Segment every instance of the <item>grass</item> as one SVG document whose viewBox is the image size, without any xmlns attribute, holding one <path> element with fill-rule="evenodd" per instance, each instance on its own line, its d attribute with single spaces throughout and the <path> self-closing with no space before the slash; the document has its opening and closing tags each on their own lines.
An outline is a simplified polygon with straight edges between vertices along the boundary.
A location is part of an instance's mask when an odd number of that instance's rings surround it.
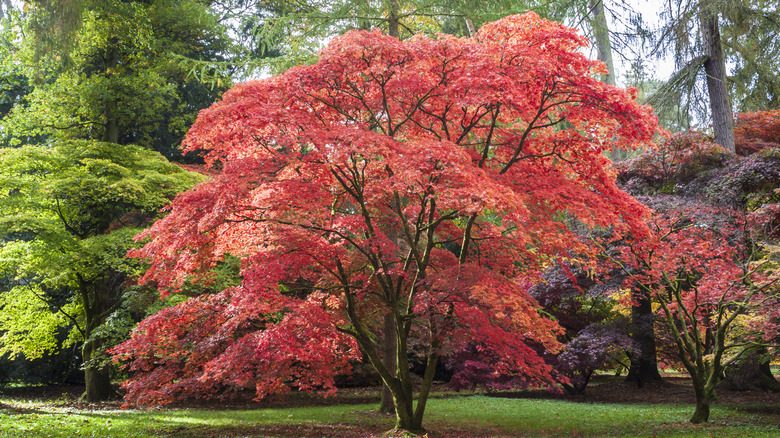
<svg viewBox="0 0 780 438">
<path fill-rule="evenodd" d="M 432 398 L 426 416 L 425 426 L 433 437 L 492 437 L 537 436 L 554 437 L 585 436 L 630 437 L 776 437 L 780 436 L 780 405 L 717 405 L 713 407 L 710 424 L 692 425 L 686 422 L 692 411 L 690 404 L 601 404 L 542 399 L 504 398 L 479 395 Z M 0 437 L 166 437 L 187 438 L 264 436 L 273 437 L 308 436 L 315 437 L 364 437 L 377 435 L 393 426 L 392 417 L 377 413 L 375 404 L 348 404 L 327 406 L 241 410 L 208 410 L 202 409 L 160 410 L 97 410 L 75 409 L 56 401 L 20 401 L 16 399 L 0 398 Z"/>
<path fill-rule="evenodd" d="M 589 436 L 634 437 L 644 436 L 683 437 L 693 436 L 774 437 L 780 436 L 780 406 L 715 406 L 709 424 L 696 426 L 687 422 L 693 407 L 688 404 L 608 404 L 580 403 L 557 400 L 519 399 L 504 399 L 478 396 L 466 398 L 439 400 L 429 411 L 429 426 L 441 421 L 450 424 L 480 424 L 485 433 L 494 436 Z"/>
</svg>

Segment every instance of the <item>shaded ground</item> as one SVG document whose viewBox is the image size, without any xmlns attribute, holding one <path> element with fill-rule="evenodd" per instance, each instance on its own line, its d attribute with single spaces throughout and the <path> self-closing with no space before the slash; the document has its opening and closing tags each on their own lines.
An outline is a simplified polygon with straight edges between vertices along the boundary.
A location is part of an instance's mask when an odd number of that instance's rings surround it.
<svg viewBox="0 0 780 438">
<path fill-rule="evenodd" d="M 622 377 L 597 376 L 587 388 L 584 395 L 558 394 L 540 391 L 524 391 L 495 393 L 497 397 L 518 398 L 534 398 L 557 399 L 575 402 L 598 403 L 695 403 L 695 398 L 690 379 L 686 377 L 665 377 L 663 382 L 653 383 L 647 383 L 641 388 L 637 387 L 636 383 L 625 382 Z M 780 404 L 780 394 L 757 391 L 741 391 L 717 390 L 719 400 L 715 403 L 734 404 Z"/>
<path fill-rule="evenodd" d="M 574 402 L 595 403 L 695 403 L 694 395 L 689 379 L 684 377 L 665 377 L 665 381 L 658 383 L 649 383 L 640 388 L 634 383 L 624 382 L 622 377 L 596 376 L 584 395 L 561 394 L 545 391 L 514 391 L 488 392 L 488 396 L 512 398 L 537 398 L 563 400 Z M 245 399 L 225 401 L 191 400 L 186 402 L 169 405 L 168 408 L 227 409 L 239 409 L 276 408 L 306 406 L 324 406 L 342 404 L 379 403 L 378 387 L 340 389 L 337 395 L 330 397 L 324 397 L 318 394 L 294 393 L 269 398 L 259 402 L 254 401 L 249 393 Z M 67 385 L 59 386 L 15 387 L 0 388 L 0 395 L 19 400 L 35 400 L 56 402 L 58 404 L 81 408 L 102 409 L 118 409 L 122 404 L 121 400 L 90 404 L 77 400 L 83 391 L 83 386 Z M 780 410 L 780 394 L 755 391 L 741 391 L 719 390 L 717 403 L 748 405 L 762 404 L 773 405 Z M 470 391 L 453 392 L 447 385 L 435 385 L 433 397 L 447 397 L 469 395 L 475 393 Z"/>
</svg>

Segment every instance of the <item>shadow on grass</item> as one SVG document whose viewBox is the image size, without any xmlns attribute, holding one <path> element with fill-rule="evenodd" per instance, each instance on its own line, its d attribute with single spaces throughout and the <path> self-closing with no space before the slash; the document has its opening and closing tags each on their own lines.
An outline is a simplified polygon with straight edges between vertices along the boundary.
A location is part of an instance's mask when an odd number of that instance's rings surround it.
<svg viewBox="0 0 780 438">
<path fill-rule="evenodd" d="M 164 426 L 157 436 L 166 437 L 189 438 L 236 437 L 256 436 L 261 437 L 316 437 L 339 438 L 362 438 L 384 432 L 383 429 L 368 429 L 354 425 L 339 423 L 324 424 L 320 423 L 312 423 L 310 424 L 284 424 L 217 427 L 218 426 Z"/>
<path fill-rule="evenodd" d="M 749 405 L 731 405 L 734 410 L 754 415 L 769 416 L 778 417 L 778 424 L 780 424 L 780 403 L 772 405 L 761 404 Z"/>
<path fill-rule="evenodd" d="M 8 405 L 4 403 L 0 402 L 0 409 L 3 414 L 11 416 L 18 415 L 28 415 L 32 414 L 41 415 L 51 415 L 52 413 L 44 409 Z"/>
</svg>

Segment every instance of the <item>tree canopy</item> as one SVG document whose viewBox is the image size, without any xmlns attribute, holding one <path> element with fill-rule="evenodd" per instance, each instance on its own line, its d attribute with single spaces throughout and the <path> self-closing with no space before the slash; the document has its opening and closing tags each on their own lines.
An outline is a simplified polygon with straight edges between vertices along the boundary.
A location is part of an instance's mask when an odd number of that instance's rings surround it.
<svg viewBox="0 0 780 438">
<path fill-rule="evenodd" d="M 3 121 L 5 133 L 14 135 L 13 145 L 33 143 L 48 139 L 89 139 L 125 144 L 137 144 L 162 152 L 167 158 L 180 160 L 179 143 L 198 111 L 213 102 L 230 81 L 223 76 L 218 87 L 209 87 L 199 82 L 178 60 L 182 57 L 215 61 L 231 50 L 229 40 L 209 9 L 200 2 L 188 0 L 142 2 L 73 0 L 68 2 L 30 2 L 23 13 L 4 26 L 13 49 L 7 51 L 6 67 L 10 74 L 23 74 L 34 84 L 32 91 L 22 98 Z"/>
<path fill-rule="evenodd" d="M 105 360 L 97 364 L 103 342 L 94 332 L 115 309 L 121 300 L 120 287 L 129 275 L 137 275 L 138 263 L 125 258 L 126 251 L 134 245 L 133 237 L 173 196 L 197 182 L 199 178 L 169 163 L 160 154 L 136 147 L 89 141 L 70 141 L 48 146 L 30 146 L 0 150 L 0 234 L 4 237 L 0 249 L 0 273 L 12 279 L 9 289 L 0 294 L 0 328 L 3 332 L 0 342 L 0 351 L 34 358 L 59 349 L 58 335 L 62 329 L 70 333 L 66 343 L 81 342 L 88 382 L 91 377 L 103 379 L 102 385 L 88 386 L 87 399 L 102 399 L 110 389 Z"/>
<path fill-rule="evenodd" d="M 169 214 L 141 236 L 151 241 L 132 254 L 152 263 L 142 280 L 171 291 L 188 281 L 208 281 L 210 268 L 229 255 L 241 258 L 241 285 L 197 297 L 141 322 L 132 339 L 114 350 L 135 374 L 126 384 L 129 402 L 161 403 L 195 392 L 210 394 L 218 388 L 254 388 L 259 396 L 288 389 L 289 377 L 302 389 L 333 389 L 333 377 L 362 353 L 394 394 L 398 429 L 419 430 L 438 356 L 477 346 L 498 370 L 518 375 L 525 384 L 549 380 L 550 370 L 534 347 L 556 350 L 556 324 L 538 313 L 528 284 L 552 258 L 593 254 L 571 227 L 577 224 L 642 234 L 644 207 L 616 187 L 605 151 L 615 147 L 636 148 L 650 143 L 657 126 L 651 110 L 636 103 L 633 94 L 594 79 L 604 66 L 579 53 L 586 40 L 575 31 L 528 13 L 484 25 L 475 38 L 417 37 L 404 41 L 375 32 L 354 31 L 331 41 L 315 65 L 296 67 L 277 77 L 237 85 L 197 119 L 186 140 L 187 150 L 200 150 L 220 174 L 175 199 Z M 398 368 L 392 372 L 382 363 L 380 316 L 390 312 L 395 322 Z M 415 406 L 408 354 L 423 356 L 428 369 Z"/>
</svg>

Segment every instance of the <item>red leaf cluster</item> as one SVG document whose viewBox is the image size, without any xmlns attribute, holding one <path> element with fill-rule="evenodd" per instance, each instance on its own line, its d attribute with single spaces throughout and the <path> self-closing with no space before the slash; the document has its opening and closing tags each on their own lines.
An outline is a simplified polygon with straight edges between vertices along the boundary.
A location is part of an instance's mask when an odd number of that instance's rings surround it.
<svg viewBox="0 0 780 438">
<path fill-rule="evenodd" d="M 694 378 L 708 379 L 710 375 L 720 373 L 727 363 L 733 363 L 744 351 L 766 342 L 773 343 L 772 339 L 778 332 L 777 310 L 780 302 L 776 264 L 770 261 L 750 261 L 744 221 L 737 212 L 726 209 L 719 209 L 689 203 L 675 206 L 674 210 L 657 210 L 653 216 L 652 233 L 641 240 L 630 239 L 620 246 L 612 260 L 628 274 L 625 285 L 633 290 L 635 294 L 647 294 L 658 304 L 666 322 L 666 328 L 677 348 L 677 357 Z"/>
<path fill-rule="evenodd" d="M 774 110 L 772 111 L 763 111 L 740 113 L 736 115 L 734 129 L 736 153 L 739 155 L 749 155 L 763 149 L 780 147 L 780 110 Z"/>
</svg>

